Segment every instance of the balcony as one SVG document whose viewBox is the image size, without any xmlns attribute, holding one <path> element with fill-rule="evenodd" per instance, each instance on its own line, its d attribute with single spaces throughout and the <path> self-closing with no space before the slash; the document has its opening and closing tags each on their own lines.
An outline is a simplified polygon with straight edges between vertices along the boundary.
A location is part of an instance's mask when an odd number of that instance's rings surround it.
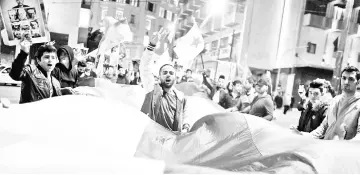
<svg viewBox="0 0 360 175">
<path fill-rule="evenodd" d="M 303 25 L 322 29 L 327 30 L 344 30 L 345 28 L 344 21 L 340 20 L 336 20 L 331 18 L 327 18 L 325 17 L 312 14 L 305 14 L 304 17 Z"/>
<path fill-rule="evenodd" d="M 236 12 L 237 13 L 234 13 L 230 15 L 225 15 L 224 18 L 223 25 L 225 25 L 227 27 L 232 27 L 243 24 L 244 18 L 244 13 L 240 13 Z"/>
<path fill-rule="evenodd" d="M 359 35 L 360 34 L 359 31 L 360 28 L 358 23 L 352 23 L 354 22 L 350 23 L 349 30 L 349 35 Z"/>
<path fill-rule="evenodd" d="M 228 47 L 222 48 L 220 50 L 219 59 L 223 59 L 230 58 L 231 47 L 229 45 Z"/>
<path fill-rule="evenodd" d="M 303 25 L 305 26 L 309 26 L 317 28 L 325 29 L 325 24 L 327 21 L 325 17 L 312 14 L 305 14 L 304 16 Z"/>
<path fill-rule="evenodd" d="M 188 28 L 192 28 L 194 24 L 194 21 L 193 21 L 191 16 L 189 17 L 188 18 L 184 20 L 184 26 Z"/>
<path fill-rule="evenodd" d="M 183 10 L 180 15 L 184 15 L 182 14 L 184 13 L 188 15 L 191 15 L 194 11 L 198 10 L 202 6 L 203 2 L 198 0 L 189 0 L 187 4 L 185 4 L 182 8 Z"/>
<path fill-rule="evenodd" d="M 233 5 L 228 8 L 232 8 L 230 12 L 229 12 L 224 15 L 223 24 L 224 25 L 227 27 L 233 27 L 242 24 L 244 19 L 244 12 L 243 8 L 245 8 L 246 7 Z"/>
</svg>

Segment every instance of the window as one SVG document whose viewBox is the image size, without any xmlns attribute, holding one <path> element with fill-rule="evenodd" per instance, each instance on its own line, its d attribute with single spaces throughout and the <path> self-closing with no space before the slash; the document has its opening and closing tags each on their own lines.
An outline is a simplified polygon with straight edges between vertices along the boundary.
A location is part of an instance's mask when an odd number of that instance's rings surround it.
<svg viewBox="0 0 360 175">
<path fill-rule="evenodd" d="M 136 7 L 139 7 L 139 0 L 132 0 L 132 5 Z"/>
<path fill-rule="evenodd" d="M 146 19 L 145 26 L 145 27 L 147 30 L 151 30 L 151 19 Z"/>
<path fill-rule="evenodd" d="M 119 9 L 116 11 L 115 19 L 118 19 L 119 20 L 123 18 L 123 11 Z"/>
<path fill-rule="evenodd" d="M 220 48 L 226 48 L 229 44 L 229 37 L 224 37 L 226 38 L 221 38 L 220 43 Z"/>
<path fill-rule="evenodd" d="M 160 7 L 159 10 L 159 17 L 163 17 L 165 12 L 164 8 Z"/>
<path fill-rule="evenodd" d="M 358 63 L 360 63 L 360 51 L 358 54 Z"/>
<path fill-rule="evenodd" d="M 171 11 L 167 11 L 167 18 L 166 19 L 170 21 L 172 20 L 172 15 L 173 17 L 172 13 L 173 14 Z"/>
<path fill-rule="evenodd" d="M 167 15 L 167 10 L 164 10 L 164 13 L 162 17 L 165 19 L 166 19 Z"/>
<path fill-rule="evenodd" d="M 135 15 L 131 15 L 130 22 L 130 24 L 135 24 Z"/>
<path fill-rule="evenodd" d="M 171 21 L 174 22 L 177 18 L 177 14 L 173 13 L 172 12 L 172 17 Z"/>
<path fill-rule="evenodd" d="M 105 18 L 107 14 L 108 9 L 107 11 L 107 9 L 102 9 L 101 16 L 101 20 Z"/>
<path fill-rule="evenodd" d="M 308 41 L 307 48 L 307 52 L 310 53 L 315 54 L 316 52 L 316 44 L 309 42 Z"/>
<path fill-rule="evenodd" d="M 131 4 L 131 0 L 125 0 L 126 5 L 127 4 Z"/>
<path fill-rule="evenodd" d="M 157 11 L 156 10 L 155 4 L 150 2 L 148 2 L 147 5 L 147 10 L 153 12 Z"/>
<path fill-rule="evenodd" d="M 214 40 L 216 41 L 212 41 L 211 45 L 211 49 L 215 49 L 213 50 L 217 49 L 218 45 L 218 40 Z"/>
</svg>

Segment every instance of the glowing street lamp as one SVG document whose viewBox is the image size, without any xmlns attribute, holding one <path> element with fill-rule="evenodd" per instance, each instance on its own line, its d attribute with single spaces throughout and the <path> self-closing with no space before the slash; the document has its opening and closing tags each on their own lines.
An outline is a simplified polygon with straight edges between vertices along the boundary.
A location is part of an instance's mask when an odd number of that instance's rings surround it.
<svg viewBox="0 0 360 175">
<path fill-rule="evenodd" d="M 225 11 L 228 3 L 227 4 L 227 0 L 209 0 L 207 5 L 208 13 L 210 16 L 215 15 L 219 15 L 224 14 Z"/>
</svg>

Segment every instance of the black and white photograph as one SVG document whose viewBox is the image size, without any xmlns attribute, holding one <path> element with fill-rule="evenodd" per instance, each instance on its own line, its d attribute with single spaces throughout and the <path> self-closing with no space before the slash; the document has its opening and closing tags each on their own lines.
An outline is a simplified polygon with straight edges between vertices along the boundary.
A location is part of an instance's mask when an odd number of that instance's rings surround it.
<svg viewBox="0 0 360 175">
<path fill-rule="evenodd" d="M 40 1 L 42 2 L 43 0 L 0 0 L 1 13 L 3 23 L 8 35 L 9 41 L 11 42 L 15 40 L 19 39 L 19 37 L 14 37 L 19 35 L 19 32 L 12 31 L 14 27 L 20 23 L 20 30 L 22 34 L 24 31 L 28 31 L 25 33 L 30 33 L 30 36 L 37 38 L 45 37 L 45 30 L 46 32 L 45 26 L 44 19 L 43 19 L 45 11 L 42 11 L 40 7 Z M 32 22 L 33 28 L 29 27 Z"/>
<path fill-rule="evenodd" d="M 138 174 L 143 175 L 158 174 L 360 174 L 360 0 L 0 0 L 0 27 L 1 31 L 0 54 L 0 174 Z"/>
<path fill-rule="evenodd" d="M 25 8 L 25 10 L 27 13 L 27 18 L 31 20 L 33 20 L 37 18 L 36 9 L 34 8 Z"/>
<path fill-rule="evenodd" d="M 8 13 L 10 21 L 13 22 L 19 21 L 17 11 L 17 9 L 10 9 L 12 10 L 8 10 Z"/>
</svg>

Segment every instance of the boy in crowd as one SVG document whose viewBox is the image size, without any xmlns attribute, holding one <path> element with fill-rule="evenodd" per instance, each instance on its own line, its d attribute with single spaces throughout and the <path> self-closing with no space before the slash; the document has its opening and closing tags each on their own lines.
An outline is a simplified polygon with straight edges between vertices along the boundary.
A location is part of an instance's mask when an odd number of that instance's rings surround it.
<svg viewBox="0 0 360 175">
<path fill-rule="evenodd" d="M 55 47 L 51 44 L 47 44 L 40 46 L 35 55 L 35 57 L 38 63 L 37 66 L 28 64 L 29 65 L 25 65 L 30 49 L 31 44 L 31 37 L 25 38 L 24 37 L 21 39 L 20 46 L 21 50 L 17 57 L 12 64 L 12 68 L 10 72 L 10 77 L 16 81 L 22 81 L 21 87 L 20 104 L 31 102 L 62 95 L 60 88 L 60 83 L 56 78 L 52 76 L 52 71 L 54 70 L 55 66 L 58 61 L 56 53 L 57 51 Z"/>
</svg>

